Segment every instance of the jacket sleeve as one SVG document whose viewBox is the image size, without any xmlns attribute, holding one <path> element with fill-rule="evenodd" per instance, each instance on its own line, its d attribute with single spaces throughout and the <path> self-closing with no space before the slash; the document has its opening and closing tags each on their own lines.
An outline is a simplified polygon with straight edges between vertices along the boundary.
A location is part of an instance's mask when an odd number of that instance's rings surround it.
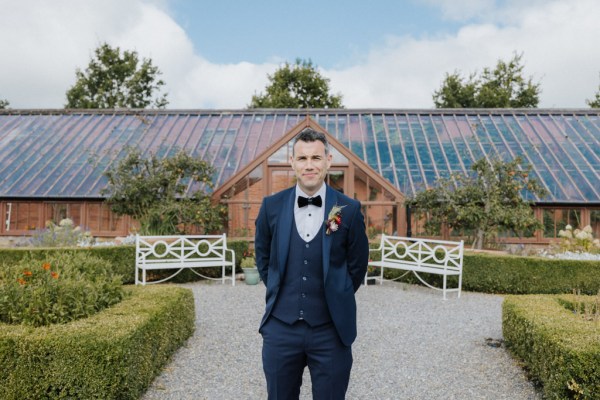
<svg viewBox="0 0 600 400">
<path fill-rule="evenodd" d="M 361 206 L 359 201 L 356 208 L 349 227 L 347 259 L 348 270 L 354 286 L 354 291 L 356 292 L 364 280 L 367 270 L 369 255 L 369 244 L 366 232 L 364 217 L 361 211 Z"/>
<path fill-rule="evenodd" d="M 272 237 L 272 233 L 269 224 L 267 212 L 266 199 L 263 199 L 259 213 L 255 223 L 255 253 L 257 268 L 263 282 L 266 286 L 268 279 L 268 270 Z"/>
</svg>

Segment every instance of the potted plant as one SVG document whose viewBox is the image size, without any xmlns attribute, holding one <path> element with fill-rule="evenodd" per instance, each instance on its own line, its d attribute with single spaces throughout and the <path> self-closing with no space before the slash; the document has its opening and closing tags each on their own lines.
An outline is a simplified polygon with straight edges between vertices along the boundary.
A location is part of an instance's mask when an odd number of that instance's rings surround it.
<svg viewBox="0 0 600 400">
<path fill-rule="evenodd" d="M 257 284 L 261 280 L 256 266 L 256 262 L 255 258 L 253 254 L 247 254 L 241 261 L 241 267 L 244 273 L 244 279 L 246 284 L 253 285 Z"/>
</svg>

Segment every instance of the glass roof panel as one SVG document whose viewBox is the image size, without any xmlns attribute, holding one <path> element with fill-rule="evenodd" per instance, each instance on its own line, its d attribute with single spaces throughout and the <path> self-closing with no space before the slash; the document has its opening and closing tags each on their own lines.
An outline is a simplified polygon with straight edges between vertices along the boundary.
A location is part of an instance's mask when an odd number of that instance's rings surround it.
<svg viewBox="0 0 600 400">
<path fill-rule="evenodd" d="M 420 123 L 418 116 L 412 114 L 409 118 L 409 127 L 414 141 L 414 145 L 416 148 L 416 162 L 415 166 L 422 170 L 427 183 L 430 184 L 435 178 L 432 179 L 435 175 L 431 158 L 425 137 L 425 134 Z"/>
<path fill-rule="evenodd" d="M 373 130 L 372 118 L 371 114 L 361 115 L 361 126 L 363 130 L 364 134 L 364 140 L 366 160 L 364 160 L 369 166 L 380 173 L 381 173 Z"/>
<path fill-rule="evenodd" d="M 218 170 L 214 178 L 217 184 L 229 179 L 305 118 L 307 113 L 285 110 L 260 110 L 176 112 L 149 110 L 132 113 L 125 111 L 90 111 L 70 113 L 19 110 L 0 111 L 0 196 L 99 197 L 99 190 L 106 184 L 102 173 L 126 154 L 128 147 L 137 147 L 145 154 L 153 153 L 167 157 L 182 148 L 212 163 Z M 311 116 L 353 153 L 380 173 L 401 191 L 409 195 L 451 172 L 467 171 L 476 158 L 500 155 L 505 161 L 520 156 L 535 169 L 531 176 L 538 176 L 552 194 L 546 201 L 557 201 L 562 203 L 590 201 L 600 203 L 600 113 L 593 110 L 583 110 L 576 113 L 503 110 L 495 114 L 470 110 L 466 112 L 437 110 L 419 111 L 385 110 L 322 110 Z M 289 149 L 285 146 L 270 159 L 279 159 L 284 164 L 288 163 Z M 335 163 L 347 163 L 336 150 L 334 157 Z"/>
<path fill-rule="evenodd" d="M 80 154 L 79 150 L 84 142 L 89 140 L 90 133 L 94 126 L 97 122 L 99 118 L 82 118 L 80 119 L 71 121 L 68 128 L 70 132 L 64 138 L 68 144 L 62 152 L 56 152 L 50 163 L 46 169 L 46 178 L 37 183 L 37 193 L 41 194 L 45 194 L 49 192 L 55 187 L 59 187 L 66 185 L 71 175 L 67 173 L 74 169 L 79 169 L 81 164 L 87 160 Z"/>
<path fill-rule="evenodd" d="M 583 141 L 581 136 L 577 132 L 570 123 L 564 123 L 564 128 L 566 139 L 565 144 L 571 149 L 569 151 L 575 156 L 578 152 L 579 156 L 575 160 L 582 165 L 588 165 L 597 170 L 600 169 L 600 154 L 595 154 L 592 150 L 587 142 Z"/>
<path fill-rule="evenodd" d="M 600 169 L 600 137 L 600 130 L 596 130 L 594 124 L 592 123 L 593 119 L 586 116 L 578 116 L 575 118 L 570 118 L 565 121 L 570 124 L 572 128 L 573 138 L 578 138 L 578 147 L 589 149 L 588 160 L 593 166 L 594 164 L 596 170 Z M 597 131 L 598 135 L 593 134 Z"/>
<path fill-rule="evenodd" d="M 118 123 L 122 121 L 109 115 L 99 115 L 95 117 L 96 123 L 92 125 L 95 134 L 86 139 L 86 144 L 80 148 L 87 151 L 79 151 L 79 156 L 75 164 L 80 166 L 65 174 L 71 179 L 65 181 L 65 184 L 60 189 L 53 193 L 75 193 L 81 196 L 81 193 L 76 189 L 85 184 L 86 179 L 99 165 L 99 161 L 101 156 L 101 152 L 104 151 L 104 135 L 97 134 L 100 132 L 112 132 L 116 131 Z M 85 117 L 90 119 L 90 116 Z"/>
<path fill-rule="evenodd" d="M 8 121 L 2 125 L 4 130 L 0 132 L 0 159 L 4 160 L 4 164 L 0 164 L 0 174 L 5 173 L 6 169 L 14 159 L 20 154 L 16 151 L 29 136 L 25 133 L 36 120 L 37 116 L 24 116 L 20 124 L 17 116 L 12 116 L 9 118 L 4 118 Z"/>
<path fill-rule="evenodd" d="M 388 140 L 384 124 L 382 115 L 376 115 L 373 117 L 374 123 L 374 127 L 377 147 L 379 158 L 379 169 L 381 172 L 388 171 L 392 171 L 392 161 L 390 152 L 389 147 L 390 144 Z M 392 174 L 390 182 L 395 182 Z"/>
<path fill-rule="evenodd" d="M 349 136 L 348 120 L 347 116 L 336 116 L 336 138 L 345 146 L 349 148 L 350 139 Z"/>
</svg>

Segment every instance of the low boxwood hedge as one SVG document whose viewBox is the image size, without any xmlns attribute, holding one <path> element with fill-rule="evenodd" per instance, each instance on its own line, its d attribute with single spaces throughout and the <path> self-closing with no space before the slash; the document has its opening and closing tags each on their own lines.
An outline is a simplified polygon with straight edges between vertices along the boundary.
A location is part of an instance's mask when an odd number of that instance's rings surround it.
<svg viewBox="0 0 600 400">
<path fill-rule="evenodd" d="M 585 320 L 581 314 L 575 313 L 573 303 L 580 302 L 582 298 L 587 298 L 586 302 L 593 304 L 599 300 L 596 296 L 551 295 L 529 295 L 525 296 L 506 296 L 502 306 L 503 325 L 503 335 L 508 349 L 522 361 L 532 378 L 543 386 L 544 397 L 550 399 L 597 399 L 600 392 L 600 320 Z"/>
<path fill-rule="evenodd" d="M 168 285 L 159 286 L 130 287 L 131 296 L 122 302 L 91 317 L 66 324 L 35 328 L 25 326 L 0 324 L 0 399 L 42 398 L 47 399 L 63 398 L 80 399 L 138 399 L 172 355 L 193 333 L 195 324 L 194 300 L 191 290 Z"/>
<path fill-rule="evenodd" d="M 463 259 L 463 271 L 462 290 L 501 294 L 549 294 L 572 293 L 575 289 L 584 294 L 596 294 L 600 289 L 600 261 L 561 260 L 537 257 L 524 257 L 509 255 L 465 252 Z M 384 269 L 384 275 L 385 279 L 394 279 L 404 275 L 399 281 L 410 283 L 420 284 L 419 280 L 410 272 L 399 270 Z M 441 288 L 442 277 L 438 275 L 421 273 L 426 282 Z M 457 277 L 450 276 L 448 280 L 448 287 L 457 287 Z M 372 251 L 369 256 L 374 260 L 379 260 L 381 256 L 378 251 Z"/>
<path fill-rule="evenodd" d="M 480 292 L 506 294 L 549 294 L 572 293 L 575 289 L 584 294 L 595 295 L 600 289 L 600 261 L 562 260 L 537 257 L 527 257 L 467 252 L 464 256 L 463 277 L 463 289 Z"/>
<path fill-rule="evenodd" d="M 600 261 L 561 260 L 535 257 L 525 257 L 498 254 L 478 253 L 466 251 L 464 257 L 462 289 L 470 291 L 503 294 L 549 294 L 570 293 L 575 289 L 584 294 L 596 294 L 600 288 Z M 88 251 L 100 258 L 104 259 L 112 265 L 115 272 L 123 277 L 124 283 L 134 283 L 135 265 L 135 246 L 109 246 L 105 247 L 79 248 L 69 249 L 75 251 Z M 28 252 L 35 259 L 43 260 L 48 252 L 63 252 L 65 248 L 11 248 L 9 249 L 0 249 L 0 262 L 5 263 L 22 259 Z M 248 243 L 244 241 L 232 241 L 228 244 L 235 252 L 238 269 L 244 253 L 248 248 Z M 184 270 L 174 278 L 173 282 L 186 282 L 199 279 L 192 271 Z M 441 277 L 437 275 L 422 274 L 426 281 L 441 287 Z M 389 279 L 396 278 L 407 271 L 386 270 L 385 277 Z M 203 269 L 202 273 L 214 277 L 220 277 L 220 268 Z M 401 281 L 418 284 L 418 279 L 410 272 Z M 457 284 L 456 277 L 449 277 L 448 286 L 453 287 Z M 371 252 L 370 257 L 375 260 L 381 257 L 377 252 Z M 174 271 L 165 271 L 158 276 L 167 276 Z M 378 244 L 371 244 L 373 248 Z"/>
</svg>

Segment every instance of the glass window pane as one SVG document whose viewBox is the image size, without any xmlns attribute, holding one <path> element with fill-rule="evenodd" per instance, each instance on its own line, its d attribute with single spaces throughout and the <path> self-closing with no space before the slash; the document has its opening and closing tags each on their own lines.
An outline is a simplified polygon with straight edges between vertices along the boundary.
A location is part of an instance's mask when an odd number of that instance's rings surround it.
<svg viewBox="0 0 600 400">
<path fill-rule="evenodd" d="M 340 191 L 338 192 L 344 193 L 344 171 L 330 169 L 328 172 L 326 183 L 334 189 Z"/>
<path fill-rule="evenodd" d="M 590 215 L 590 225 L 591 227 L 593 232 L 594 238 L 600 238 L 600 210 L 591 210 Z"/>
<path fill-rule="evenodd" d="M 580 227 L 581 215 L 581 209 L 566 209 L 560 208 L 558 209 L 543 209 L 543 229 L 544 237 L 549 238 L 557 238 L 559 230 L 564 230 L 567 225 L 571 225 L 574 230 Z"/>
</svg>

